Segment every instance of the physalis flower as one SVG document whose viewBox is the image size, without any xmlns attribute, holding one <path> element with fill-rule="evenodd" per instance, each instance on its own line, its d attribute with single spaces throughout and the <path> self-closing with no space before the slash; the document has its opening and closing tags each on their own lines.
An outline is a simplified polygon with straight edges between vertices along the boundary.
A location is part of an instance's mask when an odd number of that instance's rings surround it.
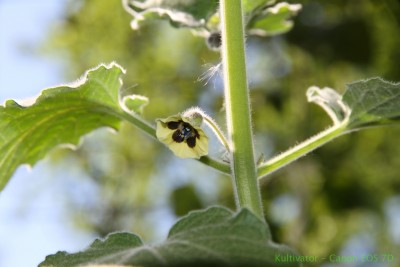
<svg viewBox="0 0 400 267">
<path fill-rule="evenodd" d="M 199 116 L 190 116 L 176 115 L 163 119 L 157 119 L 156 136 L 162 142 L 177 156 L 181 158 L 200 158 L 200 157 L 208 154 L 208 138 L 204 131 L 201 129 L 202 119 L 201 115 Z"/>
</svg>

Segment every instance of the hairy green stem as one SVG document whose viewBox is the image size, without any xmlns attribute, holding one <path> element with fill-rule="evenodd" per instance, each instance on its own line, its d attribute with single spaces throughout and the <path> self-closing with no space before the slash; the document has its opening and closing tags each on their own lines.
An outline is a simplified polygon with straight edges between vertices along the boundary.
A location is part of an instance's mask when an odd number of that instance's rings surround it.
<svg viewBox="0 0 400 267">
<path fill-rule="evenodd" d="M 205 122 L 211 129 L 217 137 L 218 139 L 221 143 L 226 149 L 229 153 L 231 150 L 230 145 L 228 141 L 223 133 L 220 128 L 212 118 L 207 115 L 204 115 L 203 117 Z"/>
<path fill-rule="evenodd" d="M 320 133 L 301 143 L 281 154 L 267 161 L 258 167 L 258 173 L 259 179 L 265 179 L 267 175 L 279 169 L 296 160 L 326 143 L 343 134 L 346 133 L 347 122 L 343 122 L 343 123 L 333 126 Z"/>
<path fill-rule="evenodd" d="M 217 160 L 212 157 L 206 156 L 204 156 L 199 159 L 198 160 L 198 161 L 211 167 L 225 174 L 231 174 L 231 170 L 230 165 L 224 162 Z"/>
<path fill-rule="evenodd" d="M 126 112 L 122 112 L 117 114 L 124 120 L 127 121 L 147 134 L 151 137 L 155 139 L 157 139 L 156 134 L 156 130 L 153 125 L 152 125 L 142 118 L 133 114 L 131 114 Z"/>
<path fill-rule="evenodd" d="M 250 105 L 246 73 L 244 42 L 244 32 L 242 6 L 241 0 L 221 0 L 220 3 L 222 39 L 222 60 L 224 72 L 224 82 L 228 132 L 231 139 L 231 165 L 238 208 L 244 207 L 248 208 L 261 218 L 263 218 L 263 212 L 254 156 L 253 139 L 250 110 Z"/>
</svg>

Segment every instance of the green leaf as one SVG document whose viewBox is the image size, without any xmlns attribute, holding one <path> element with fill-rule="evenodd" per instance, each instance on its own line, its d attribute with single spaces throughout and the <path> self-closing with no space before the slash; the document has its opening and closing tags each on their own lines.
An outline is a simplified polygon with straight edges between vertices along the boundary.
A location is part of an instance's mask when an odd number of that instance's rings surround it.
<svg viewBox="0 0 400 267">
<path fill-rule="evenodd" d="M 347 85 L 347 89 L 343 96 L 343 101 L 348 105 L 351 110 L 348 126 L 349 129 L 356 129 L 371 126 L 389 124 L 400 121 L 400 83 L 393 83 L 385 81 L 380 78 L 374 78 L 356 82 Z"/>
<path fill-rule="evenodd" d="M 144 107 L 149 104 L 149 99 L 146 97 L 139 95 L 128 95 L 130 96 L 123 97 L 121 103 L 120 102 L 121 105 L 128 113 L 131 112 L 138 114 L 142 114 Z"/>
<path fill-rule="evenodd" d="M 335 125 L 342 123 L 346 119 L 347 119 L 350 114 L 350 110 L 347 106 L 342 100 L 342 96 L 337 92 L 333 89 L 326 87 L 322 89 L 315 86 L 311 86 L 313 87 L 308 88 L 306 95 L 309 102 L 313 102 L 322 107 L 332 119 Z"/>
<path fill-rule="evenodd" d="M 169 19 L 174 26 L 181 27 L 203 27 L 211 16 L 217 12 L 218 4 L 218 0 L 205 1 L 203 0 L 162 0 L 158 1 L 144 0 L 124 0 L 124 7 L 128 13 L 129 13 L 134 17 L 131 23 L 132 29 L 138 29 L 142 23 L 144 23 L 147 19 L 158 18 L 164 18 Z"/>
<path fill-rule="evenodd" d="M 143 245 L 141 238 L 133 234 L 120 232 L 122 233 L 115 233 L 108 236 L 106 240 L 102 240 L 96 239 L 90 246 L 90 247 L 83 252 L 79 252 L 74 254 L 69 254 L 66 252 L 57 252 L 56 254 L 46 257 L 46 260 L 38 266 L 66 267 L 69 266 L 77 266 L 82 264 L 112 262 L 116 264 L 121 264 L 120 258 L 123 257 L 124 251 L 133 253 L 135 250 Z"/>
<path fill-rule="evenodd" d="M 143 108 L 149 104 L 149 100 L 147 97 L 135 94 L 136 85 L 125 88 L 120 88 L 119 93 L 119 100 L 120 98 L 119 104 L 126 112 L 135 115 L 139 115 L 143 113 Z"/>
<path fill-rule="evenodd" d="M 42 267 L 49 266 L 87 266 L 87 264 L 115 264 L 129 266 L 155 267 L 160 266 L 168 267 L 185 266 L 229 266 L 233 267 L 240 266 L 264 267 L 281 266 L 300 266 L 299 261 L 303 259 L 286 246 L 279 245 L 272 243 L 268 225 L 245 208 L 236 214 L 224 208 L 214 207 L 206 210 L 193 212 L 176 223 L 172 228 L 166 241 L 160 245 L 148 246 L 143 246 L 136 235 L 125 233 L 112 234 L 103 241 L 96 240 L 86 251 L 73 254 L 62 252 L 49 256 L 38 266 Z M 296 260 L 289 262 L 283 262 L 286 257 L 292 257 Z"/>
<path fill-rule="evenodd" d="M 293 21 L 289 20 L 293 17 L 301 10 L 301 4 L 290 4 L 283 2 L 277 4 L 274 6 L 263 10 L 260 14 L 255 16 L 249 23 L 249 33 L 252 34 L 262 36 L 269 36 L 286 33 L 293 27 Z"/>
<path fill-rule="evenodd" d="M 275 0 L 242 0 L 243 10 L 245 14 L 249 14 L 260 8 L 265 6 L 274 4 L 277 1 Z"/>
<path fill-rule="evenodd" d="M 124 71 L 121 67 L 113 63 L 108 65 L 103 65 L 88 71 L 80 81 L 68 86 L 60 86 L 42 91 L 41 95 L 30 105 L 23 105 L 11 100 L 6 101 L 5 106 L 0 106 L 0 190 L 4 188 L 7 182 L 17 167 L 22 164 L 33 165 L 55 147 L 59 145 L 77 145 L 83 135 L 100 127 L 109 127 L 117 130 L 124 113 L 119 102 L 119 89 L 122 83 L 119 77 Z"/>
<path fill-rule="evenodd" d="M 309 102 L 314 102 L 322 107 L 332 119 L 335 125 L 343 123 L 346 127 L 347 131 L 349 131 L 371 126 L 375 126 L 395 123 L 400 120 L 400 83 L 393 83 L 385 81 L 380 78 L 373 78 L 365 80 L 359 81 L 347 85 L 347 89 L 342 96 L 334 90 L 330 88 L 325 88 L 321 89 L 315 86 L 311 87 L 307 90 L 307 95 Z"/>
</svg>

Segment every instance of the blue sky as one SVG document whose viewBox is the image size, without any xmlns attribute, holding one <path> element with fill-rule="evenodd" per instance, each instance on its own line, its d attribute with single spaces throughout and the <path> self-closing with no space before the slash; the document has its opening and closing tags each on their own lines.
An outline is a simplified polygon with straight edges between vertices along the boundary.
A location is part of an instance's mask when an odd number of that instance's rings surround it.
<svg viewBox="0 0 400 267">
<path fill-rule="evenodd" d="M 31 171 L 24 167 L 20 167 L 4 190 L 0 194 L 0 267 L 17 266 L 36 266 L 43 260 L 46 255 L 54 253 L 59 249 L 70 251 L 75 251 L 85 248 L 94 238 L 86 233 L 78 232 L 65 217 L 62 189 L 72 176 L 61 179 L 51 179 L 52 173 L 47 167 L 46 160 L 39 162 Z M 64 82 L 61 74 L 61 68 L 56 61 L 29 52 L 30 48 L 35 48 L 43 41 L 50 26 L 56 23 L 61 17 L 66 0 L 42 0 L 38 1 L 16 0 L 0 0 L 0 103 L 3 104 L 6 99 L 23 99 L 38 95 L 45 88 L 59 84 Z"/>
</svg>

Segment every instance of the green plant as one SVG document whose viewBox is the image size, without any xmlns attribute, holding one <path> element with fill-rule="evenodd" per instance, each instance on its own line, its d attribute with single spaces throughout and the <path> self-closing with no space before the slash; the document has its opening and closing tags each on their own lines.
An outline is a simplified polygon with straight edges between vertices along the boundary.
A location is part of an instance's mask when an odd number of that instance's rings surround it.
<svg viewBox="0 0 400 267">
<path fill-rule="evenodd" d="M 399 84 L 389 83 L 377 78 L 350 84 L 342 97 L 330 88 L 320 89 L 312 86 L 307 93 L 309 101 L 317 103 L 325 109 L 334 122 L 332 127 L 272 159 L 256 164 L 253 149 L 253 139 L 244 56 L 244 25 L 249 34 L 254 33 L 263 35 L 281 33 L 290 29 L 291 25 L 286 19 L 298 11 L 298 5 L 281 4 L 270 6 L 272 1 L 221 1 L 220 16 L 216 15 L 217 0 L 206 4 L 199 0 L 191 6 L 175 2 L 169 5 L 167 1 L 158 6 L 146 6 L 140 1 L 125 2 L 126 8 L 135 15 L 134 26 L 136 27 L 148 17 L 167 14 L 173 25 L 192 27 L 207 38 L 213 49 L 218 49 L 218 42 L 211 42 L 219 33 L 220 19 L 222 27 L 222 58 L 224 69 L 228 139 L 211 118 L 198 108 L 169 118 L 159 120 L 158 126 L 171 130 L 171 135 L 165 135 L 170 141 L 164 142 L 174 151 L 173 146 L 182 151 L 181 156 L 197 158 L 203 163 L 232 176 L 234 183 L 238 210 L 235 214 L 222 208 L 214 208 L 189 214 L 173 227 L 166 242 L 162 245 L 150 248 L 143 245 L 140 239 L 133 234 L 123 233 L 110 235 L 105 241 L 95 241 L 87 251 L 76 254 L 58 253 L 47 258 L 40 266 L 73 266 L 90 262 L 128 264 L 137 264 L 145 266 L 177 266 L 187 264 L 193 266 L 193 261 L 200 265 L 212 264 L 234 266 L 286 266 L 276 261 L 276 255 L 296 254 L 289 248 L 272 244 L 267 224 L 264 219 L 257 179 L 264 179 L 267 175 L 340 135 L 366 127 L 391 123 L 399 119 Z M 140 118 L 143 107 L 148 103 L 148 98 L 120 90 L 121 84 L 119 77 L 125 72 L 116 63 L 100 66 L 88 72 L 78 86 L 64 86 L 45 90 L 32 106 L 22 106 L 10 100 L 1 108 L 0 127 L 2 134 L 0 171 L 2 188 L 18 165 L 26 163 L 33 164 L 55 146 L 61 144 L 77 144 L 82 135 L 96 128 L 105 126 L 118 129 L 121 121 L 128 121 L 152 137 L 161 139 L 153 125 Z M 206 151 L 199 153 L 184 153 L 204 141 L 199 132 L 202 124 L 210 125 L 229 153 L 229 163 L 204 155 Z M 232 236 L 242 242 L 231 242 Z M 197 142 L 191 146 L 190 143 L 193 138 Z M 297 263 L 285 263 L 292 266 Z"/>
</svg>

